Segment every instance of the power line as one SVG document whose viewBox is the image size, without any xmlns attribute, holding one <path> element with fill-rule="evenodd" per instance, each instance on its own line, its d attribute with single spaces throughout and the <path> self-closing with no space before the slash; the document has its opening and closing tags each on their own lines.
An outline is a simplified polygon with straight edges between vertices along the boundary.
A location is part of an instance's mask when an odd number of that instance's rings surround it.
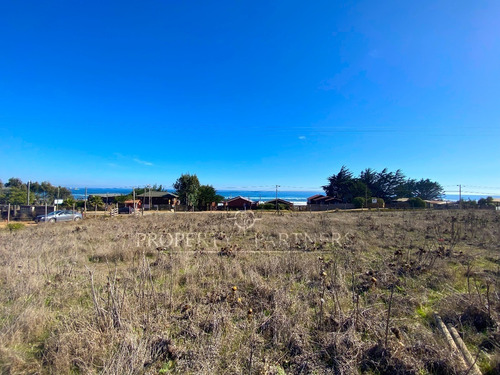
<svg viewBox="0 0 500 375">
<path fill-rule="evenodd" d="M 475 195 L 500 195 L 500 192 L 485 192 L 469 191 L 461 190 L 462 194 L 465 193 Z M 445 191 L 445 194 L 456 194 L 460 193 L 460 191 Z"/>
</svg>

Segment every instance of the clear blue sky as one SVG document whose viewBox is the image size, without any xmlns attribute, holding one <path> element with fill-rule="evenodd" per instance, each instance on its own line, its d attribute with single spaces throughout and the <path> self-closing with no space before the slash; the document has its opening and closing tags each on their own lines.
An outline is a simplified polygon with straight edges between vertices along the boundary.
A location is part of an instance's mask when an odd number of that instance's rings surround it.
<svg viewBox="0 0 500 375">
<path fill-rule="evenodd" d="M 269 187 L 278 184 L 287 187 L 318 188 L 345 163 L 356 175 L 365 167 L 401 169 L 410 177 L 435 179 L 452 192 L 457 184 L 476 187 L 469 191 L 500 192 L 500 103 L 500 1 L 226 1 L 1 1 L 0 6 L 0 178 L 5 181 L 13 175 L 26 180 L 48 180 L 57 185 L 117 187 L 158 183 L 169 186 L 183 172 L 197 173 L 202 183 L 213 184 L 216 188 Z"/>
</svg>

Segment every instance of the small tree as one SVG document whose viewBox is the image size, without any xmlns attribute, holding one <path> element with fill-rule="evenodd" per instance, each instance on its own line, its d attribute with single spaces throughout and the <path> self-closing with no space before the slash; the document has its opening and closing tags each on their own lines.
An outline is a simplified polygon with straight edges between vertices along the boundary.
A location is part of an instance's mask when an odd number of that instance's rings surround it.
<svg viewBox="0 0 500 375">
<path fill-rule="evenodd" d="M 203 185 L 199 187 L 198 198 L 198 207 L 200 210 L 209 209 L 209 207 L 213 202 L 217 203 L 221 202 L 224 198 L 220 195 L 218 195 L 215 189 L 210 185 Z"/>
<path fill-rule="evenodd" d="M 490 196 L 486 198 L 482 198 L 477 201 L 478 205 L 483 206 L 492 206 L 493 204 L 493 197 Z"/>
<path fill-rule="evenodd" d="M 413 197 L 408 199 L 408 203 L 410 207 L 415 208 L 425 208 L 425 201 L 418 197 Z"/>
<path fill-rule="evenodd" d="M 75 206 L 76 204 L 76 202 L 74 198 L 70 197 L 63 201 L 63 206 L 67 208 L 72 208 L 74 204 Z"/>
<path fill-rule="evenodd" d="M 195 173 L 194 175 L 186 174 L 182 174 L 176 181 L 173 186 L 176 191 L 176 193 L 179 197 L 180 201 L 187 206 L 195 207 L 198 203 L 198 197 L 200 186 L 198 178 Z"/>
<path fill-rule="evenodd" d="M 371 196 L 371 191 L 363 180 L 359 178 L 353 178 L 353 174 L 343 165 L 338 173 L 333 175 L 328 178 L 329 184 L 322 187 L 328 196 L 329 196 L 341 199 L 344 202 L 350 203 L 357 196 L 361 196 L 366 195 Z"/>
<path fill-rule="evenodd" d="M 64 187 L 58 187 L 59 198 L 62 199 L 66 200 L 70 198 L 73 198 L 71 191 L 68 188 Z M 57 192 L 56 193 L 57 195 Z"/>
<path fill-rule="evenodd" d="M 11 177 L 5 185 L 7 187 L 16 188 L 20 188 L 24 185 L 21 179 L 19 178 L 17 178 Z"/>
<path fill-rule="evenodd" d="M 15 205 L 24 205 L 28 203 L 27 200 L 28 199 L 27 192 L 27 188 L 21 187 L 22 188 L 15 187 L 11 187 L 6 196 L 6 199 L 8 203 Z M 34 196 L 30 196 L 30 203 L 34 202 L 35 198 Z"/>
<path fill-rule="evenodd" d="M 87 206 L 101 208 L 104 206 L 104 202 L 103 202 L 101 197 L 99 196 L 91 196 L 88 200 Z"/>
<path fill-rule="evenodd" d="M 439 199 L 443 196 L 444 190 L 440 184 L 429 179 L 422 179 L 414 183 L 414 190 L 413 195 L 420 198 L 424 200 L 434 200 Z"/>
<path fill-rule="evenodd" d="M 114 203 L 123 203 L 127 200 L 132 200 L 133 198 L 133 194 L 130 194 L 126 195 L 116 196 L 114 199 Z"/>
<path fill-rule="evenodd" d="M 353 181 L 353 174 L 346 166 L 342 166 L 340 170 L 337 174 L 333 174 L 332 176 L 328 177 L 328 185 L 323 186 L 323 189 L 327 195 L 335 198 L 344 199 L 346 195 L 350 193 L 350 188 Z"/>
</svg>

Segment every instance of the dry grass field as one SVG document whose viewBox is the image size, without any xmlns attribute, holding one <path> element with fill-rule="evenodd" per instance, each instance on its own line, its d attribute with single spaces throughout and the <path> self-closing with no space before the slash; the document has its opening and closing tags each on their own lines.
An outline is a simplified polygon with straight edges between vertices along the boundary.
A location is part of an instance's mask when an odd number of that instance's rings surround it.
<svg viewBox="0 0 500 375">
<path fill-rule="evenodd" d="M 198 213 L 154 214 L 142 217 L 93 218 L 77 223 L 44 224 L 16 229 L 0 228 L 0 374 L 169 374 L 463 374 L 467 373 L 436 328 L 433 311 L 458 330 L 483 374 L 500 374 L 500 271 L 500 215 L 496 211 L 432 211 L 394 212 L 384 211 L 272 214 Z"/>
</svg>

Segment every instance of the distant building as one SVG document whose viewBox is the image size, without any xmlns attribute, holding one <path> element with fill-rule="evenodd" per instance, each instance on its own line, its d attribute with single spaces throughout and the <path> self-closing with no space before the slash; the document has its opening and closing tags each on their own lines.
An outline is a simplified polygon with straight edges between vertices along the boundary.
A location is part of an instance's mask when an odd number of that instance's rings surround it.
<svg viewBox="0 0 500 375">
<path fill-rule="evenodd" d="M 307 202 L 308 206 L 310 204 L 315 204 L 316 199 L 322 198 L 325 196 L 321 194 L 317 194 L 307 198 Z"/>
<path fill-rule="evenodd" d="M 241 196 L 237 196 L 237 197 L 229 199 L 225 201 L 225 206 L 229 209 L 239 209 L 243 210 L 247 209 L 248 210 L 254 208 L 257 204 L 257 203 L 247 198 Z"/>
<path fill-rule="evenodd" d="M 326 204 L 328 205 L 342 203 L 342 200 L 338 198 L 328 196 L 320 195 L 322 194 L 317 194 L 307 198 L 307 204 L 310 205 L 322 205 Z"/>
<path fill-rule="evenodd" d="M 151 197 L 151 206 L 169 205 L 173 205 L 177 204 L 178 199 L 177 195 L 169 192 L 153 191 L 147 191 L 142 194 L 136 195 L 136 198 L 140 199 L 144 207 L 149 207 L 150 201 Z"/>
<path fill-rule="evenodd" d="M 288 209 L 293 210 L 294 206 L 293 202 L 287 201 L 279 198 L 277 199 L 270 200 L 265 202 L 265 204 L 271 204 L 275 206 L 277 201 L 279 205 L 285 205 Z"/>
<path fill-rule="evenodd" d="M 342 200 L 338 198 L 329 196 L 326 196 L 319 194 L 311 196 L 307 200 L 307 210 L 314 211 L 322 211 L 338 209 L 350 209 L 354 208 L 354 204 L 342 202 Z"/>
<path fill-rule="evenodd" d="M 408 203 L 409 198 L 399 198 L 392 200 L 389 205 L 390 207 L 391 208 L 396 208 L 403 209 L 408 208 L 410 207 L 409 202 Z"/>
<path fill-rule="evenodd" d="M 327 196 L 326 199 L 325 199 L 321 201 L 325 204 L 335 204 L 342 203 L 342 200 L 338 198 L 332 197 Z"/>
<path fill-rule="evenodd" d="M 127 207 L 134 208 L 134 202 L 135 204 L 135 208 L 139 208 L 137 209 L 141 208 L 142 203 L 141 200 L 126 200 L 125 202 L 124 200 L 125 207 Z"/>
<path fill-rule="evenodd" d="M 435 208 L 439 209 L 448 208 L 449 202 L 440 200 L 424 200 L 425 204 L 426 204 L 426 208 Z"/>
</svg>

